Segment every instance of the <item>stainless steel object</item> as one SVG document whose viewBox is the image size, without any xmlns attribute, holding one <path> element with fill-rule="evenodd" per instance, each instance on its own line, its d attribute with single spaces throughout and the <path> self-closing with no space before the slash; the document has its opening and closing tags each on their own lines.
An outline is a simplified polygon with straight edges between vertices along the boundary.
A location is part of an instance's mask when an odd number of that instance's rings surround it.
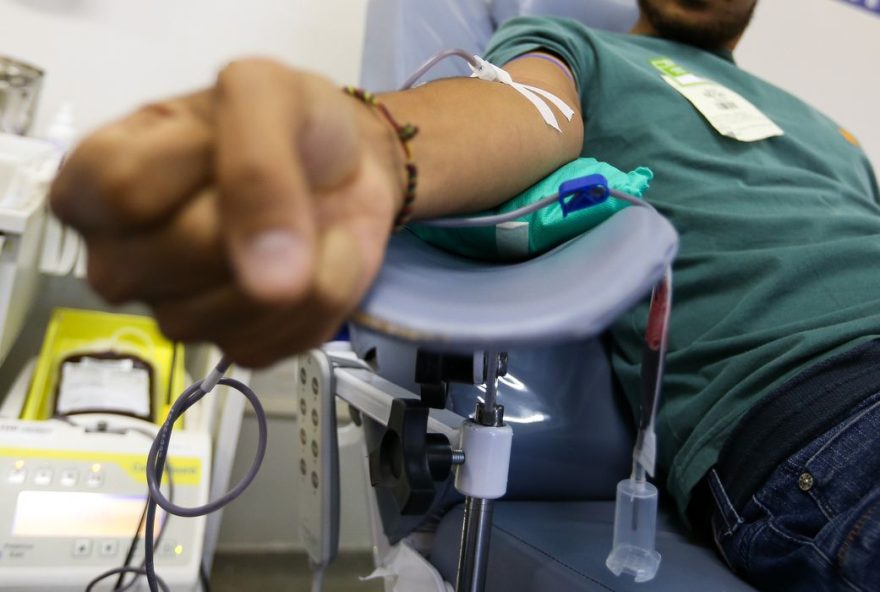
<svg viewBox="0 0 880 592">
<path fill-rule="evenodd" d="M 468 496 L 465 500 L 465 505 L 460 550 L 456 578 L 456 592 L 483 592 L 485 588 L 494 506 L 494 499 L 487 499 Z M 507 353 L 487 351 L 485 355 L 486 363 L 485 392 L 484 401 L 476 404 L 475 420 L 478 424 L 488 427 L 500 427 L 503 423 L 503 406 L 497 404 L 498 384 L 499 374 L 507 374 Z"/>
<path fill-rule="evenodd" d="M 30 130 L 33 120 L 44 75 L 44 70 L 12 58 L 0 56 L 0 132 L 21 135 L 27 134 Z"/>
<path fill-rule="evenodd" d="M 465 503 L 464 518 L 462 530 L 461 548 L 457 573 L 456 592 L 482 592 L 485 588 L 486 577 L 488 566 L 489 548 L 495 500 L 467 497 Z"/>
</svg>

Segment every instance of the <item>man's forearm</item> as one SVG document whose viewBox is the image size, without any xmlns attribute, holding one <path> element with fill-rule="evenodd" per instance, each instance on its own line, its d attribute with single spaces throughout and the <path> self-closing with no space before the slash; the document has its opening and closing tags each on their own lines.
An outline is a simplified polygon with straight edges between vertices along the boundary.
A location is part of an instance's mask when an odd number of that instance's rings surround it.
<svg viewBox="0 0 880 592">
<path fill-rule="evenodd" d="M 505 201 L 580 154 L 583 141 L 583 129 L 577 92 L 574 85 L 556 65 L 540 59 L 524 59 L 511 64 L 508 70 L 516 81 L 530 84 L 556 94 L 576 111 L 570 123 L 555 110 L 562 132 L 558 132 L 545 123 L 533 105 L 511 87 L 502 84 L 464 78 L 442 80 L 415 89 L 382 95 L 382 99 L 399 122 L 412 122 L 421 130 L 412 142 L 413 158 L 419 169 L 418 197 L 415 204 L 415 217 L 420 218 L 485 209 Z"/>
</svg>

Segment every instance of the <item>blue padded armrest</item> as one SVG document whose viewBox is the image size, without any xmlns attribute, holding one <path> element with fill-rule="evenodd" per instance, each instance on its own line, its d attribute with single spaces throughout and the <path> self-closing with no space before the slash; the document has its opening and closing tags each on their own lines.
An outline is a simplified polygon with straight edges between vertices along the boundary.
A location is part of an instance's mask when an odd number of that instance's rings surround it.
<svg viewBox="0 0 880 592">
<path fill-rule="evenodd" d="M 353 318 L 353 323 L 408 342 L 450 350 L 501 349 L 578 340 L 600 334 L 618 316 L 648 294 L 676 253 L 677 233 L 664 218 L 645 208 L 631 207 L 621 211 L 595 229 L 533 259 L 513 264 L 488 263 L 461 258 L 441 251 L 404 232 L 393 237 L 380 275 Z"/>
</svg>

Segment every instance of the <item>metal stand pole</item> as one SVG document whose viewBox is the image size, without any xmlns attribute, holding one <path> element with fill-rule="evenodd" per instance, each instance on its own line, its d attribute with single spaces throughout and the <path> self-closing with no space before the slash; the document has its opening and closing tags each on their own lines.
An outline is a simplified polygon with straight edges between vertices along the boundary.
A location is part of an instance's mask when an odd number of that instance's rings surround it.
<svg viewBox="0 0 880 592">
<path fill-rule="evenodd" d="M 468 496 L 465 501 L 465 506 L 460 551 L 456 581 L 456 592 L 483 592 L 485 587 L 494 504 L 494 500 Z M 486 352 L 486 394 L 483 403 L 478 403 L 474 421 L 479 425 L 487 427 L 500 427 L 503 423 L 503 406 L 496 405 L 498 369 L 501 362 L 501 354 L 494 352 Z"/>
<path fill-rule="evenodd" d="M 465 501 L 459 558 L 457 566 L 456 583 L 455 588 L 456 592 L 465 592 L 470 589 L 474 567 L 474 549 L 475 543 L 474 539 L 475 529 L 472 528 L 473 517 L 472 504 L 473 498 L 468 497 Z"/>
<path fill-rule="evenodd" d="M 465 587 L 457 589 L 478 592 L 484 591 L 488 563 L 490 539 L 494 506 L 494 500 L 475 498 L 467 498 L 465 512 L 471 514 L 472 545 L 468 568 L 465 575 L 467 579 L 463 582 L 459 577 L 459 584 Z"/>
</svg>

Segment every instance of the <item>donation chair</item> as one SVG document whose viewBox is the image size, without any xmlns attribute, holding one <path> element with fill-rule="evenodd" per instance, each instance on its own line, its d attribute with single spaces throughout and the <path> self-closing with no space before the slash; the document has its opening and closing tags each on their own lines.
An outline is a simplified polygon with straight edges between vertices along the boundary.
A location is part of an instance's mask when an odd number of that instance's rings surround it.
<svg viewBox="0 0 880 592">
<path fill-rule="evenodd" d="M 633 415 L 614 382 L 603 334 L 617 316 L 646 298 L 676 254 L 677 234 L 664 218 L 644 208 L 627 208 L 592 230 L 530 261 L 508 264 L 476 262 L 438 251 L 405 231 L 392 237 L 384 268 L 351 325 L 351 350 L 372 369 L 338 368 L 335 372 L 336 394 L 350 404 L 363 432 L 373 488 L 370 493 L 376 566 L 388 592 L 487 590 L 493 592 L 612 590 L 618 591 L 753 590 L 729 571 L 712 548 L 691 539 L 671 512 L 661 506 L 655 545 L 663 560 L 654 580 L 637 584 L 628 576 L 615 577 L 604 565 L 611 547 L 616 483 L 630 474 L 635 430 Z M 392 90 L 426 59 L 442 49 L 463 48 L 479 54 L 498 23 L 517 14 L 554 14 L 578 18 L 593 26 L 627 31 L 636 18 L 635 0 L 522 0 L 423 2 L 416 0 L 373 0 L 369 3 L 362 85 L 372 90 Z M 476 414 L 486 427 L 493 425 L 487 391 L 496 374 L 504 424 L 512 427 L 512 446 L 502 499 L 466 499 L 453 488 L 453 475 L 478 458 L 456 456 L 464 419 Z M 431 77 L 467 74 L 462 63 L 431 72 Z M 499 467 L 479 465 L 488 474 Z"/>
</svg>

